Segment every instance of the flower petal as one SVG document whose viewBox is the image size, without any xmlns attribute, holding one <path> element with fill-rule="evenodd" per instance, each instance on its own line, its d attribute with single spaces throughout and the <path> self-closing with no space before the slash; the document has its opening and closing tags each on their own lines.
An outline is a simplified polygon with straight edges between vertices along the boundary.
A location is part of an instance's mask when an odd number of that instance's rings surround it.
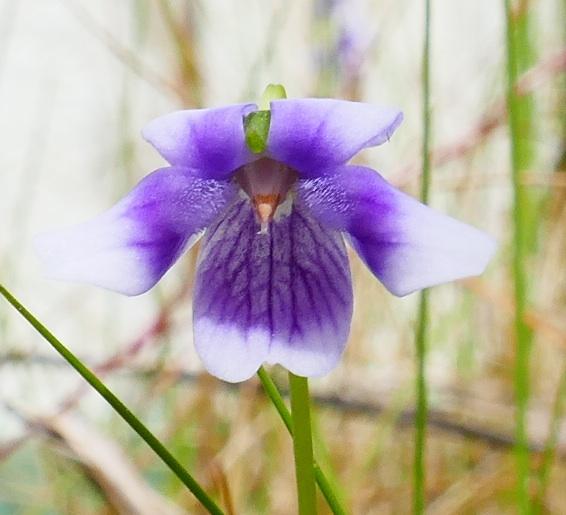
<svg viewBox="0 0 566 515">
<path fill-rule="evenodd" d="M 141 294 L 153 286 L 173 264 L 182 252 L 194 242 L 200 233 L 217 215 L 236 194 L 236 188 L 230 183 L 198 178 L 189 170 L 176 167 L 171 167 L 156 171 L 145 178 L 123 199 L 111 209 L 89 221 L 72 227 L 41 235 L 36 238 L 36 248 L 47 275 L 52 278 L 89 283 L 129 295 Z"/>
<path fill-rule="evenodd" d="M 238 104 L 225 107 L 177 111 L 157 118 L 148 124 L 142 131 L 143 137 L 156 148 L 169 163 L 199 170 L 205 178 L 222 179 L 228 177 L 235 169 L 257 158 L 247 149 L 243 124 L 244 116 L 257 109 L 256 104 Z"/>
<path fill-rule="evenodd" d="M 336 174 L 300 182 L 299 195 L 321 222 L 332 228 L 348 232 L 354 247 L 370 269 L 393 294 L 402 296 L 420 289 L 461 278 L 482 274 L 495 249 L 495 243 L 491 237 L 472 227 L 435 211 L 389 185 L 379 174 L 368 168 L 349 166 L 336 170 Z"/>
<path fill-rule="evenodd" d="M 271 102 L 271 121 L 267 151 L 270 156 L 294 168 L 304 177 L 316 177 L 326 168 L 344 164 L 363 148 L 379 145 L 389 139 L 402 120 L 402 113 L 397 110 L 363 103 L 329 99 L 294 99 L 292 100 L 280 100 Z"/>
<path fill-rule="evenodd" d="M 343 351 L 348 335 L 352 312 L 352 291 L 348 261 L 341 235 L 326 229 L 313 218 L 303 206 L 295 204 L 290 214 L 272 222 L 267 233 L 259 233 L 260 226 L 247 199 L 234 204 L 222 219 L 207 231 L 201 252 L 194 297 L 194 324 L 196 349 L 209 373 L 227 381 L 236 382 L 250 378 L 264 361 L 281 364 L 296 374 L 306 376 L 323 375 L 336 365 Z"/>
</svg>

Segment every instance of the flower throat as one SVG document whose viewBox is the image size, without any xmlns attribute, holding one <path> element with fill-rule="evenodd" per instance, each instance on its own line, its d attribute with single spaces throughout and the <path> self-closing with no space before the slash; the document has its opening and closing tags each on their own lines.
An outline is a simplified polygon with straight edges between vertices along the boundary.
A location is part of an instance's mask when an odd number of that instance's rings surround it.
<svg viewBox="0 0 566 515">
<path fill-rule="evenodd" d="M 262 233 L 266 233 L 270 222 L 280 214 L 284 214 L 281 210 L 297 177 L 297 173 L 286 165 L 280 162 L 267 158 L 260 159 L 241 167 L 236 174 L 236 181 L 249 198 L 254 208 Z"/>
<path fill-rule="evenodd" d="M 252 202 L 262 233 L 267 233 L 269 224 L 280 211 L 279 206 L 284 203 L 291 188 L 297 177 L 296 172 L 284 164 L 267 158 L 261 158 L 256 161 L 242 167 L 236 174 L 236 180 Z M 246 144 L 251 152 L 258 155 L 263 153 L 267 147 L 271 119 L 270 104 L 271 100 L 287 98 L 286 91 L 282 85 L 269 84 L 263 92 L 260 104 L 260 110 L 251 113 L 243 119 Z"/>
</svg>

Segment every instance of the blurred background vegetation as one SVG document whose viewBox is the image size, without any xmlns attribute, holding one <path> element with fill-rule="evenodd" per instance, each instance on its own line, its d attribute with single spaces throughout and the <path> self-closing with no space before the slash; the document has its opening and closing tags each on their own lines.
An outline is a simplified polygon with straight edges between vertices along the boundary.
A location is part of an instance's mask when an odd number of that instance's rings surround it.
<svg viewBox="0 0 566 515">
<path fill-rule="evenodd" d="M 191 342 L 191 291 L 198 248 L 182 258 L 155 290 L 138 298 L 125 298 L 90 287 L 49 282 L 40 276 L 30 241 L 35 233 L 51 227 L 81 221 L 110 206 L 144 175 L 163 163 L 139 135 L 140 128 L 153 117 L 181 107 L 200 107 L 257 99 L 267 82 L 283 83 L 291 97 L 330 96 L 397 106 L 405 112 L 405 122 L 388 144 L 364 152 L 356 159 L 381 171 L 392 183 L 417 196 L 421 169 L 421 69 L 424 5 L 413 0 L 97 0 L 4 0 L 0 2 L 0 277 L 54 332 L 101 375 L 208 489 L 222 498 L 230 513 L 295 513 L 295 489 L 290 438 L 254 379 L 234 387 L 203 374 Z M 510 141 L 506 103 L 506 46 L 504 1 L 434 0 L 433 4 L 431 81 L 433 134 L 431 205 L 493 234 L 501 244 L 496 259 L 482 277 L 432 289 L 427 372 L 430 406 L 427 452 L 426 512 L 431 514 L 516 513 L 516 435 L 517 383 L 531 385 L 526 411 L 530 474 L 528 492 L 538 513 L 566 514 L 566 429 L 561 425 L 566 387 L 566 97 L 564 73 L 566 66 L 565 2 L 561 0 L 522 0 L 513 5 L 518 37 L 518 92 L 522 127 Z M 0 514 L 140 514 L 201 513 L 202 509 L 146 446 L 4 302 L 0 306 Z M 315 396 L 315 453 L 337 483 L 347 506 L 355 514 L 410 513 L 413 449 L 416 297 L 393 299 L 352 254 L 356 301 L 352 332 L 344 360 L 334 372 L 310 383 Z M 509 143 L 520 147 L 520 235 L 513 228 L 516 215 Z M 524 300 L 516 296 L 512 263 L 520 238 L 526 281 Z M 533 348 L 516 351 L 514 312 L 525 300 L 522 319 Z M 284 371 L 274 368 L 275 377 L 285 386 Z"/>
</svg>

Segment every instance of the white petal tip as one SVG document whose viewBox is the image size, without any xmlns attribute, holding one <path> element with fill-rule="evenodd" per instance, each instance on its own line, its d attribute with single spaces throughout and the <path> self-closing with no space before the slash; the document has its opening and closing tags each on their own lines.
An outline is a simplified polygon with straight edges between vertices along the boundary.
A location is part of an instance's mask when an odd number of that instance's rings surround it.
<svg viewBox="0 0 566 515">
<path fill-rule="evenodd" d="M 497 244 L 495 239 L 473 227 L 460 224 L 467 231 L 468 240 L 460 240 L 460 245 L 431 255 L 421 254 L 421 268 L 408 268 L 391 281 L 383 280 L 385 286 L 394 296 L 403 297 L 424 289 L 467 278 L 479 276 L 484 273 L 489 263 L 497 250 Z M 407 259 L 414 262 L 418 256 Z"/>
<path fill-rule="evenodd" d="M 239 328 L 220 324 L 208 318 L 194 319 L 194 337 L 196 350 L 206 370 L 212 375 L 227 382 L 234 383 L 245 381 L 254 375 L 265 360 L 269 343 L 269 334 L 265 331 L 258 330 L 245 333 Z"/>
<path fill-rule="evenodd" d="M 43 276 L 49 279 L 94 285 L 106 289 L 129 296 L 135 296 L 147 292 L 155 283 L 155 279 L 136 251 L 125 244 L 123 228 L 116 224 L 115 230 L 107 231 L 104 224 L 99 225 L 92 221 L 76 226 L 56 231 L 39 234 L 34 238 L 33 243 Z"/>
</svg>

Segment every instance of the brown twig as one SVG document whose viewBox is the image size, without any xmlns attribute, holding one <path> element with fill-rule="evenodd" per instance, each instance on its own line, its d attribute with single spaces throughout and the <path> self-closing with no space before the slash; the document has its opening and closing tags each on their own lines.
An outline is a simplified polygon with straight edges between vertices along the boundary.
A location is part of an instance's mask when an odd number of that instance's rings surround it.
<svg viewBox="0 0 566 515">
<path fill-rule="evenodd" d="M 553 341 L 561 347 L 566 350 L 566 329 L 549 319 L 547 315 L 533 308 L 529 308 L 525 313 L 525 323 L 533 330 L 545 335 L 549 341 Z M 514 301 L 511 295 L 507 295 L 478 277 L 464 280 L 464 284 L 477 295 L 489 301 L 510 316 L 512 316 L 514 305 Z"/>
<path fill-rule="evenodd" d="M 143 333 L 122 349 L 104 361 L 94 366 L 93 369 L 98 375 L 104 375 L 114 370 L 123 366 L 142 351 L 146 346 L 152 342 L 157 341 L 158 337 L 166 333 L 170 326 L 171 317 L 176 307 L 185 297 L 193 282 L 187 280 L 175 295 L 163 305 L 153 322 Z M 82 396 L 90 388 L 85 384 L 81 384 L 76 391 L 63 400 L 60 406 L 60 412 L 65 412 L 75 406 Z"/>
<path fill-rule="evenodd" d="M 466 438 L 482 441 L 495 448 L 504 449 L 512 449 L 515 444 L 515 439 L 511 432 L 496 430 L 486 426 L 485 422 L 469 420 L 461 420 L 457 418 L 457 414 L 452 410 L 441 408 L 430 409 L 430 426 L 439 430 Z M 386 411 L 389 407 L 384 403 L 347 398 L 336 394 L 314 393 L 313 400 L 316 404 L 344 413 L 355 415 L 374 417 Z M 122 368 L 123 373 L 146 377 L 159 373 L 163 376 L 171 373 L 178 382 L 196 382 L 201 374 L 187 372 L 179 373 L 178 369 L 173 370 L 150 368 Z M 8 355 L 1 360 L 5 362 L 11 361 L 34 362 L 52 366 L 65 366 L 65 362 L 59 358 L 41 357 L 32 356 L 27 358 L 20 355 L 12 359 Z M 413 425 L 415 413 L 413 408 L 407 408 L 399 412 L 395 420 L 396 425 L 402 427 L 409 427 Z M 531 437 L 529 448 L 531 452 L 540 453 L 544 451 L 545 441 Z M 242 385 L 218 382 L 222 388 L 234 391 L 238 391 Z M 557 454 L 562 459 L 566 459 L 566 445 L 562 444 L 557 446 Z M 285 388 L 280 387 L 282 394 L 287 395 Z"/>
<path fill-rule="evenodd" d="M 506 102 L 502 97 L 490 107 L 476 125 L 469 132 L 454 143 L 439 146 L 432 151 L 431 158 L 433 166 L 441 166 L 449 162 L 463 157 L 473 151 L 491 135 L 495 129 L 505 122 L 507 117 Z M 541 61 L 522 75 L 517 82 L 517 91 L 519 95 L 525 95 L 535 91 L 537 87 L 545 81 L 566 70 L 566 49 L 562 49 L 555 54 Z M 416 161 L 392 173 L 391 182 L 399 186 L 404 186 L 419 177 L 421 170 L 420 161 Z"/>
<path fill-rule="evenodd" d="M 182 101 L 185 96 L 185 91 L 178 85 L 164 78 L 160 74 L 143 63 L 134 52 L 124 46 L 108 31 L 101 25 L 81 6 L 76 1 L 70 0 L 61 0 L 66 7 L 83 27 L 95 37 L 102 42 L 111 53 L 121 62 L 141 78 L 153 86 L 159 91 L 173 96 Z"/>
<path fill-rule="evenodd" d="M 188 107 L 200 105 L 202 100 L 201 81 L 200 71 L 197 64 L 197 53 L 194 48 L 194 36 L 195 28 L 190 15 L 186 15 L 184 24 L 179 23 L 176 17 L 171 4 L 168 0 L 159 0 L 157 5 L 168 28 L 168 32 L 173 40 L 177 53 L 180 70 L 180 82 L 183 86 L 182 90 L 179 88 L 183 93 L 184 104 Z M 189 2 L 186 9 L 195 9 Z"/>
</svg>

